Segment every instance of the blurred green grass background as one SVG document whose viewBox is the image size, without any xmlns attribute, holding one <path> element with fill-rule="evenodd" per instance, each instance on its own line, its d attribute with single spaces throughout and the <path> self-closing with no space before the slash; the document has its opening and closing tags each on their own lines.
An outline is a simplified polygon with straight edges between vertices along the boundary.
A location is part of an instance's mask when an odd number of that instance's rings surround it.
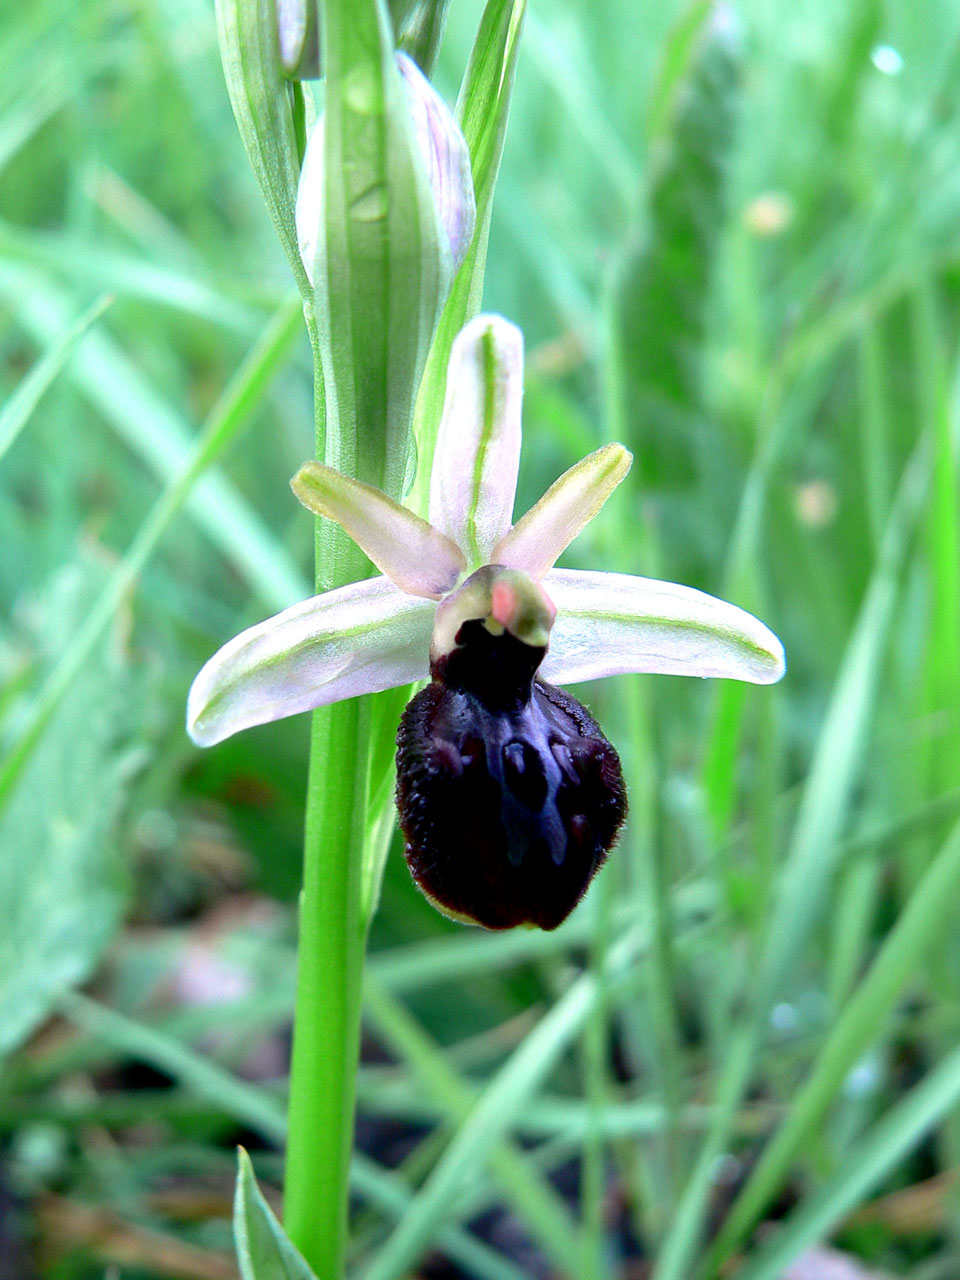
<svg viewBox="0 0 960 1280">
<path fill-rule="evenodd" d="M 583 452 L 616 437 L 636 451 L 630 486 L 567 554 L 566 563 L 657 575 L 721 594 L 759 613 L 785 641 L 789 675 L 776 690 L 627 677 L 586 694 L 624 759 L 633 809 L 625 838 L 585 902 L 557 935 L 484 935 L 446 923 L 416 893 L 394 841 L 374 932 L 356 1172 L 355 1263 L 362 1272 L 401 1213 L 420 1214 L 428 1276 L 709 1277 L 776 1280 L 820 1237 L 892 1276 L 959 1276 L 960 856 L 960 534 L 957 472 L 960 312 L 960 13 L 944 1 L 738 6 L 540 0 L 530 6 L 493 222 L 485 302 L 524 327 L 528 356 L 520 511 Z M 206 0 L 40 0 L 0 12 L 0 1024 L 0 1277 L 228 1277 L 233 1143 L 244 1140 L 267 1184 L 278 1185 L 307 742 L 305 717 L 254 731 L 200 754 L 182 730 L 186 690 L 200 663 L 240 628 L 307 593 L 313 532 L 286 483 L 312 448 L 310 363 L 284 263 L 235 133 Z M 453 100 L 480 14 L 476 0 L 454 0 L 436 79 Z M 456 1190 L 438 1223 L 416 1191 L 444 1151 Z M 267 354 L 260 392 L 229 398 L 251 351 Z M 497 1116 L 499 1145 L 485 1144 L 477 1116 Z M 190 453 L 206 429 L 213 466 Z"/>
</svg>

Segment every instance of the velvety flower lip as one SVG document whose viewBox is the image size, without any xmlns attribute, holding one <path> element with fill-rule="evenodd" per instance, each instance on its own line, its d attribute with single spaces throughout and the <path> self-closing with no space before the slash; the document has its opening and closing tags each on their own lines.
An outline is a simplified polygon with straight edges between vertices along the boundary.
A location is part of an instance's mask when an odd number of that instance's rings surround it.
<svg viewBox="0 0 960 1280">
<path fill-rule="evenodd" d="M 410 683 L 427 677 L 438 607 L 470 589 L 470 575 L 485 564 L 499 565 L 539 584 L 557 612 L 540 675 L 551 683 L 567 684 L 615 674 L 637 672 L 732 678 L 760 684 L 778 681 L 785 671 L 783 647 L 766 625 L 736 606 L 686 586 L 622 574 L 553 568 L 558 557 L 601 507 L 629 470 L 631 455 L 619 444 L 605 445 L 568 470 L 527 514 L 511 524 L 520 451 L 523 348 L 520 330 L 498 315 L 480 315 L 465 326 L 452 347 L 447 383 L 448 389 L 432 473 L 429 523 L 386 495 L 318 463 L 305 463 L 291 485 L 308 508 L 339 523 L 381 571 L 382 575 L 316 596 L 242 632 L 217 652 L 197 675 L 188 698 L 187 730 L 197 744 L 208 747 L 243 729 L 358 695 Z"/>
</svg>

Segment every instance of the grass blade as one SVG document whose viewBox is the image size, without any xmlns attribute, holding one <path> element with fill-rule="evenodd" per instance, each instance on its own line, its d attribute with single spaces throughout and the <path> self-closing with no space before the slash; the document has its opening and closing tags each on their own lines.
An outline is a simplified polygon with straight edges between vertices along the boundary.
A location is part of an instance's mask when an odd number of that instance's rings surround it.
<svg viewBox="0 0 960 1280">
<path fill-rule="evenodd" d="M 406 1273 L 414 1261 L 429 1244 L 451 1208 L 468 1172 L 483 1160 L 569 1043 L 581 1030 L 599 994 L 600 987 L 593 973 L 580 977 L 542 1019 L 492 1079 L 412 1203 L 409 1211 L 364 1273 L 365 1280 L 395 1280 Z M 634 960 L 640 936 L 635 929 L 612 950 L 606 977 L 622 972 Z"/>
<path fill-rule="evenodd" d="M 0 410 L 0 461 L 12 445 L 33 414 L 46 392 L 66 365 L 82 338 L 101 316 L 113 300 L 105 295 L 99 299 L 56 339 L 19 385 Z"/>
<path fill-rule="evenodd" d="M 828 1234 L 871 1190 L 892 1169 L 955 1107 L 960 1099 L 960 1050 L 955 1050 L 854 1146 L 838 1171 L 789 1218 L 768 1246 L 736 1273 L 739 1280 L 780 1280 L 786 1267 L 805 1249 Z"/>
<path fill-rule="evenodd" d="M 68 281 L 173 308 L 247 339 L 262 326 L 263 312 L 208 283 L 158 260 L 155 246 L 152 261 L 148 257 L 104 248 L 90 237 L 60 232 L 53 233 L 19 228 L 0 221 L 0 255 L 13 261 L 47 270 Z M 278 289 L 274 305 L 279 305 L 282 294 Z"/>
<path fill-rule="evenodd" d="M 167 1035 L 77 993 L 69 993 L 59 1000 L 60 1013 L 92 1036 L 106 1041 L 123 1056 L 147 1063 L 172 1078 L 221 1113 L 229 1115 L 270 1142 L 282 1147 L 287 1129 L 284 1102 L 265 1089 L 238 1078 L 213 1061 Z M 394 1218 L 401 1219 L 411 1205 L 411 1193 L 398 1178 L 367 1158 L 355 1155 L 351 1169 L 351 1182 L 355 1190 Z M 523 1280 L 523 1274 L 492 1250 L 456 1227 L 445 1228 L 437 1239 L 452 1257 L 480 1280 Z"/>
<path fill-rule="evenodd" d="M 72 381 L 92 406 L 105 417 L 120 438 L 168 485 L 176 485 L 205 446 L 197 444 L 187 423 L 156 391 L 114 341 L 103 333 L 88 333 L 69 370 Z M 279 610 L 310 594 L 310 584 L 261 519 L 221 475 L 211 474 L 190 482 L 186 505 L 189 513 L 270 610 Z M 0 293 L 13 303 L 19 321 L 37 342 L 46 344 L 49 333 L 64 330 L 71 320 L 64 296 L 34 273 L 0 264 Z M 289 314 L 289 302 L 280 309 Z"/>
<path fill-rule="evenodd" d="M 454 1119 L 462 1122 L 470 1112 L 474 1101 L 473 1092 L 439 1049 L 408 1012 L 368 974 L 365 985 L 365 1007 L 379 1034 L 408 1065 L 424 1090 L 443 1105 Z M 491 1149 L 488 1159 L 490 1170 L 509 1198 L 509 1202 L 544 1251 L 562 1271 L 580 1251 L 578 1233 L 563 1201 L 549 1184 L 528 1163 L 522 1150 L 505 1140 Z"/>
<path fill-rule="evenodd" d="M 656 1280 L 687 1280 L 703 1227 L 714 1162 L 724 1149 L 737 1108 L 746 1090 L 770 1009 L 790 965 L 801 952 L 820 911 L 836 863 L 839 835 L 848 807 L 874 703 L 874 696 L 891 624 L 903 560 L 926 489 L 929 468 L 927 449 L 922 441 L 907 465 L 877 563 L 846 651 L 819 737 L 768 928 L 754 983 L 752 1017 L 734 1034 L 719 1085 L 716 1116 L 686 1187 L 654 1274 Z"/>
<path fill-rule="evenodd" d="M 960 824 L 953 831 L 910 898 L 909 903 L 885 941 L 870 970 L 833 1025 L 828 1038 L 819 1051 L 811 1073 L 795 1093 L 788 1116 L 763 1153 L 725 1221 L 715 1247 L 715 1259 L 729 1255 L 775 1195 L 806 1137 L 816 1132 L 830 1104 L 838 1094 L 857 1059 L 877 1037 L 910 975 L 920 966 L 952 916 L 960 883 Z"/>
<path fill-rule="evenodd" d="M 274 315 L 264 334 L 212 412 L 192 452 L 155 503 L 126 554 L 113 571 L 81 628 L 48 676 L 24 723 L 19 728 L 16 743 L 0 764 L 0 807 L 5 801 L 47 724 L 113 617 L 117 608 L 173 521 L 186 504 L 199 479 L 215 458 L 234 440 L 286 355 L 301 326 L 299 299 L 287 303 Z"/>
</svg>

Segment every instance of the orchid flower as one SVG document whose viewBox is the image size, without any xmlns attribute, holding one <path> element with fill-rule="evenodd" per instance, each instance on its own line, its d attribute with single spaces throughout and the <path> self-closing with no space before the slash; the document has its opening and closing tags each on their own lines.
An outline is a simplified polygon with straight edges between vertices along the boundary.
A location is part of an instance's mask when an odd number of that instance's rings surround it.
<svg viewBox="0 0 960 1280">
<path fill-rule="evenodd" d="M 198 745 L 211 746 L 239 730 L 350 697 L 433 678 L 406 708 L 398 740 L 398 800 L 408 862 L 420 887 L 445 913 L 497 929 L 523 922 L 553 928 L 571 911 L 614 842 L 626 809 L 617 755 L 583 706 L 552 683 L 570 684 L 619 673 L 639 672 L 728 677 L 759 683 L 776 682 L 784 672 L 783 646 L 763 624 L 743 610 L 689 587 L 622 574 L 554 568 L 558 557 L 599 510 L 630 469 L 631 455 L 619 444 L 607 444 L 569 469 L 523 517 L 511 523 L 521 443 L 522 336 L 516 327 L 496 315 L 480 315 L 464 327 L 451 348 L 445 401 L 431 477 L 429 522 L 375 489 L 313 461 L 303 465 L 291 485 L 310 510 L 340 524 L 382 574 L 314 597 L 242 632 L 201 669 L 188 696 L 188 730 Z"/>
</svg>

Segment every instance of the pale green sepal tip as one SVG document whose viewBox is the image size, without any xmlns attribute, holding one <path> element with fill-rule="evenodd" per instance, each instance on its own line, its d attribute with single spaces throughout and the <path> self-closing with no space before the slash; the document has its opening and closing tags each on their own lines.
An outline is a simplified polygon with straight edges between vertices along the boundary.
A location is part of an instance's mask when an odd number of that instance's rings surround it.
<svg viewBox="0 0 960 1280">
<path fill-rule="evenodd" d="M 535 578 L 540 578 L 551 569 L 563 551 L 599 512 L 609 497 L 626 476 L 632 464 L 632 454 L 620 443 L 611 443 L 590 454 L 562 475 L 541 498 L 505 535 L 493 549 L 491 559 L 495 562 L 522 569 Z"/>
<path fill-rule="evenodd" d="M 405 592 L 437 600 L 452 589 L 466 566 L 464 555 L 453 542 L 421 518 L 376 488 L 344 475 L 329 466 L 308 460 L 291 480 L 291 488 L 301 503 L 315 514 L 335 521 L 356 542 L 374 564 Z"/>
</svg>

